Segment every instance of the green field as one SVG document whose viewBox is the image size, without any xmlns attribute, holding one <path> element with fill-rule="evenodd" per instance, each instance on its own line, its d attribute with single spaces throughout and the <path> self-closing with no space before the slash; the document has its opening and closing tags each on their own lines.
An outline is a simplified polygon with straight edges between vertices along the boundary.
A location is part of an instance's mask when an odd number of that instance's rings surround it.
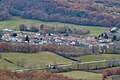
<svg viewBox="0 0 120 80">
<path fill-rule="evenodd" d="M 24 64 L 25 63 L 23 68 L 28 68 L 31 66 L 29 65 L 34 66 L 35 64 L 36 67 L 40 67 L 42 65 L 48 65 L 50 63 L 65 64 L 69 64 L 73 62 L 73 61 L 67 59 L 62 57 L 50 52 L 42 52 L 38 53 L 34 54 L 35 53 L 31 54 L 19 53 L 0 53 L 2 54 L 2 58 L 8 59 L 9 60 L 15 63 L 13 64 L 11 64 L 6 61 L 2 59 L 0 59 L 0 68 L 8 67 L 6 68 L 11 69 L 19 69 L 22 67 L 19 67 L 15 64 L 17 64 L 17 60 L 18 61 L 24 60 Z"/>
<path fill-rule="evenodd" d="M 102 60 L 115 58 L 116 59 L 120 59 L 120 55 L 114 54 L 102 54 L 98 55 L 90 55 L 78 57 L 76 57 L 76 59 L 81 61 L 84 62 L 97 61 Z"/>
<path fill-rule="evenodd" d="M 70 71 L 72 72 L 59 73 L 62 74 L 65 76 L 67 76 L 74 79 L 78 79 L 89 80 L 102 80 L 102 74 L 98 74 L 89 72 L 81 71 Z"/>
<path fill-rule="evenodd" d="M 0 21 L 0 30 L 6 28 L 15 28 L 20 24 L 24 24 L 28 26 L 33 26 L 31 25 L 40 26 L 41 24 L 45 24 L 49 26 L 59 27 L 68 26 L 72 28 L 86 28 L 90 30 L 91 31 L 91 35 L 97 35 L 108 30 L 108 28 L 95 26 L 85 26 L 70 24 L 65 23 L 53 22 L 46 22 L 35 20 L 26 19 L 22 19 L 19 17 L 14 17 L 10 20 L 2 21 Z"/>
</svg>

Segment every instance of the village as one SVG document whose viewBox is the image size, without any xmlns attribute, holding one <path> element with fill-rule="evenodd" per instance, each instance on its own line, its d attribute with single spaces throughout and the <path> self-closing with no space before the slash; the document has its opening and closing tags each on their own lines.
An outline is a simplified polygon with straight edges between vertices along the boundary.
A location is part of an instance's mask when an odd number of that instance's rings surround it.
<svg viewBox="0 0 120 80">
<path fill-rule="evenodd" d="M 93 46 L 89 43 L 96 41 L 94 38 L 95 37 L 88 37 L 90 36 L 83 38 L 77 37 L 65 35 L 66 34 L 60 34 L 50 33 L 42 34 L 39 32 L 33 32 L 23 31 L 19 31 L 17 32 L 12 29 L 3 29 L 3 34 L 1 34 L 1 42 L 2 42 L 6 41 L 4 42 L 17 43 L 26 43 L 33 44 L 37 44 L 41 45 L 48 44 L 53 43 L 51 44 L 65 45 L 80 46 L 90 46 L 88 47 Z"/>
<path fill-rule="evenodd" d="M 50 31 L 43 34 L 44 33 L 40 33 L 44 31 L 41 31 L 43 30 L 37 31 L 35 26 L 35 31 L 29 31 L 25 30 L 26 28 L 22 26 L 23 27 L 22 29 L 24 30 L 21 30 L 21 28 L 19 28 L 19 31 L 15 31 L 14 29 L 3 29 L 1 34 L 0 37 L 1 35 L 0 41 L 3 42 L 18 43 L 26 43 L 39 45 L 52 44 L 62 45 L 73 46 L 89 47 L 97 46 L 102 47 L 104 46 L 109 47 L 109 45 L 113 45 L 114 43 L 119 41 L 120 39 L 120 29 L 116 27 L 114 27 L 107 32 L 100 34 L 98 35 L 100 36 L 94 36 L 96 37 L 89 35 L 91 34 L 86 34 L 82 35 L 80 34 L 79 36 L 75 36 L 69 35 L 73 33 L 70 33 L 66 32 L 65 34 L 59 33 L 50 32 Z M 43 29 L 43 24 L 42 27 Z"/>
</svg>

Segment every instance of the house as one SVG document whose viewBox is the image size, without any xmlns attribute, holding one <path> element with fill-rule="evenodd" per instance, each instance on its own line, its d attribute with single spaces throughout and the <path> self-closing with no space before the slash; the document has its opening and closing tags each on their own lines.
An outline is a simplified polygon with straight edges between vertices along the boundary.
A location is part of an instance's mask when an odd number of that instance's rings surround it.
<svg viewBox="0 0 120 80">
<path fill-rule="evenodd" d="M 110 28 L 112 29 L 110 30 L 112 33 L 117 32 L 118 28 L 116 27 L 112 27 L 114 28 Z"/>
<path fill-rule="evenodd" d="M 19 39 L 15 37 L 10 37 L 8 40 L 11 42 L 17 42 Z"/>
<path fill-rule="evenodd" d="M 111 41 L 111 39 L 102 39 L 97 42 L 104 43 L 110 43 Z"/>
<path fill-rule="evenodd" d="M 36 33 L 36 36 L 40 36 L 41 34 L 40 33 Z"/>
<path fill-rule="evenodd" d="M 3 29 L 3 32 L 12 32 L 14 30 L 10 29 L 6 28 L 7 29 Z"/>
<path fill-rule="evenodd" d="M 110 31 L 103 33 L 100 35 L 99 34 L 98 41 L 98 42 L 103 43 L 108 43 L 116 41 L 120 41 L 120 29 L 116 27 L 113 27 Z"/>
<path fill-rule="evenodd" d="M 104 47 L 109 48 L 109 45 L 107 44 L 101 44 L 97 45 L 100 47 Z"/>
<path fill-rule="evenodd" d="M 47 44 L 49 42 L 47 41 L 43 41 L 39 42 L 40 45 Z"/>
<path fill-rule="evenodd" d="M 77 43 L 75 41 L 71 41 L 70 44 L 71 45 L 75 45 Z"/>
<path fill-rule="evenodd" d="M 59 39 L 55 39 L 55 42 L 58 43 L 62 42 L 63 41 Z"/>
<path fill-rule="evenodd" d="M 86 42 L 92 42 L 96 40 L 92 37 L 88 37 L 84 40 L 86 40 Z"/>
</svg>

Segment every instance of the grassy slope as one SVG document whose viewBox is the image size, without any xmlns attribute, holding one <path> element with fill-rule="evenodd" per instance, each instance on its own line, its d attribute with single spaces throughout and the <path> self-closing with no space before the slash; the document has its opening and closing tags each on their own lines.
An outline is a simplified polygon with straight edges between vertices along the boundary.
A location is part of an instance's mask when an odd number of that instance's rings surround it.
<svg viewBox="0 0 120 80">
<path fill-rule="evenodd" d="M 29 25 L 27 26 L 34 25 L 39 26 L 41 24 L 45 24 L 51 26 L 60 27 L 63 26 L 61 27 L 65 26 L 68 26 L 72 28 L 86 28 L 91 30 L 91 34 L 93 35 L 97 35 L 108 30 L 108 28 L 99 27 L 95 26 L 85 26 L 70 24 L 65 23 L 53 22 L 44 22 L 36 20 L 24 19 L 19 18 L 21 17 L 14 17 L 10 20 L 4 21 L 0 21 L 0 30 L 4 28 L 11 28 L 12 27 L 13 28 L 19 25 L 20 24 L 24 24 Z"/>
<path fill-rule="evenodd" d="M 90 55 L 79 57 L 75 58 L 78 60 L 81 60 L 83 62 L 96 61 L 107 59 L 114 58 L 118 59 L 117 58 L 119 59 L 120 57 L 120 55 L 112 54 L 102 54 L 100 55 Z"/>
<path fill-rule="evenodd" d="M 4 69 L 2 68 L 13 69 L 17 69 L 22 68 L 17 66 L 13 64 L 12 64 L 0 59 L 0 68 Z"/>
<path fill-rule="evenodd" d="M 67 76 L 75 79 L 79 79 L 92 80 L 102 80 L 102 76 L 103 75 L 94 73 L 82 71 L 70 71 L 72 72 L 59 73 L 62 74 L 65 76 Z"/>
<path fill-rule="evenodd" d="M 24 59 L 26 64 L 25 63 L 25 68 L 27 68 L 31 65 L 37 65 L 35 66 L 40 67 L 42 65 L 48 65 L 50 63 L 54 63 L 55 62 L 59 64 L 67 64 L 72 63 L 72 61 L 64 58 L 53 53 L 49 52 L 40 52 L 42 53 L 31 54 L 17 53 L 4 53 L 3 52 L 2 57 L 12 61 L 15 63 L 15 65 L 9 63 L 2 60 L 0 64 L 0 68 L 3 68 L 5 66 L 8 68 L 12 69 L 19 68 L 21 67 L 17 67 L 16 64 L 17 60 L 18 61 L 22 61 L 20 60 Z"/>
</svg>

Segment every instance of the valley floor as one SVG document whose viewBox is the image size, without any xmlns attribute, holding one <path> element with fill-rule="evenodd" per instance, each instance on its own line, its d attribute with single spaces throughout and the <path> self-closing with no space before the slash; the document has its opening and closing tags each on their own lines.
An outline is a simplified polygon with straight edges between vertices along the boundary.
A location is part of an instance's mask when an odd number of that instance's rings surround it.
<svg viewBox="0 0 120 80">
<path fill-rule="evenodd" d="M 62 57 L 53 53 L 49 52 L 40 52 L 38 53 L 30 53 L 32 54 L 24 53 L 0 53 L 2 58 L 0 60 L 0 68 L 15 69 L 21 69 L 30 68 L 30 66 L 34 66 L 38 68 L 42 66 L 43 65 L 49 65 L 49 63 L 54 64 L 52 63 L 59 64 L 70 64 L 74 62 L 75 61 L 72 61 L 68 59 Z M 68 72 L 58 73 L 59 74 L 63 74 L 64 76 L 68 76 L 68 77 L 76 79 L 95 80 L 102 80 L 102 74 L 101 74 L 99 70 L 99 72 L 97 71 L 99 73 L 93 73 L 94 71 L 93 72 L 77 71 L 72 71 Z M 82 62 L 89 62 L 87 61 L 91 62 L 90 61 L 102 60 L 108 58 L 118 57 L 119 59 L 119 55 L 107 54 L 101 54 L 103 55 L 98 55 L 94 56 L 96 55 L 85 56 L 77 58 L 78 60 L 81 59 L 84 61 Z M 24 67 L 21 67 L 17 66 L 18 61 L 19 62 L 23 62 Z M 3 59 L 6 59 L 12 62 L 14 63 L 12 63 L 8 62 Z"/>
</svg>

